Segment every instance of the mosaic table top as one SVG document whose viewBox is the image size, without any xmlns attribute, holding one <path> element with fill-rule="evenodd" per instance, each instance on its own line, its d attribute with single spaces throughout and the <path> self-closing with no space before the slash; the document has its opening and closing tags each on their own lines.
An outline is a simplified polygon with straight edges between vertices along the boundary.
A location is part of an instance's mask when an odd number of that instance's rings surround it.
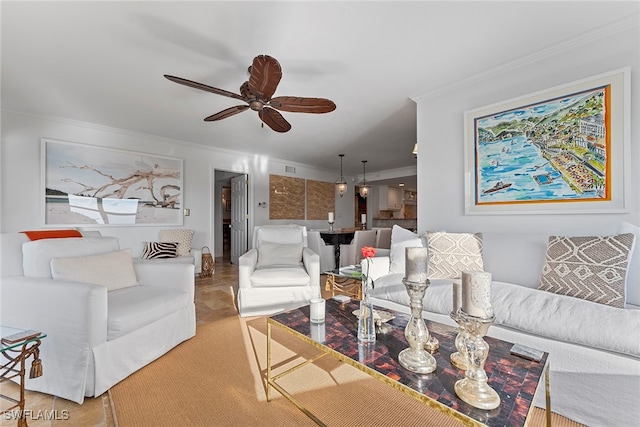
<svg viewBox="0 0 640 427">
<path fill-rule="evenodd" d="M 324 324 L 316 325 L 309 322 L 309 305 L 269 317 L 271 323 L 286 328 L 343 356 L 371 369 L 387 382 L 399 388 L 406 387 L 419 395 L 423 395 L 456 412 L 488 426 L 524 426 L 531 407 L 534 394 L 543 375 L 548 353 L 538 362 L 528 360 L 510 354 L 512 343 L 489 337 L 484 337 L 491 348 L 485 366 L 489 385 L 499 394 L 501 401 L 499 408 L 488 411 L 475 408 L 460 400 L 455 394 L 454 385 L 457 380 L 464 378 L 464 371 L 458 369 L 450 363 L 450 355 L 456 351 L 454 342 L 458 329 L 442 324 L 425 320 L 430 333 L 440 341 L 440 347 L 434 355 L 437 362 L 437 370 L 430 374 L 417 374 L 403 368 L 398 361 L 398 353 L 409 346 L 403 333 L 410 316 L 399 313 L 378 332 L 376 343 L 359 345 L 357 338 L 357 318 L 351 313 L 359 308 L 359 302 L 353 300 L 343 303 L 330 299 L 326 303 L 326 319 Z M 323 333 L 316 332 L 320 327 Z"/>
</svg>

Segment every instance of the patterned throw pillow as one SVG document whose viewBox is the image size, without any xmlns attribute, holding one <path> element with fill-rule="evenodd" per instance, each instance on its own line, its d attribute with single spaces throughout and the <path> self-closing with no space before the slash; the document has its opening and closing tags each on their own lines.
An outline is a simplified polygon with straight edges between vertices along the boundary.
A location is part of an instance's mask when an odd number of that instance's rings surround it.
<svg viewBox="0 0 640 427">
<path fill-rule="evenodd" d="M 428 254 L 429 259 L 428 270 L 428 276 L 430 279 L 441 278 L 450 279 L 461 278 L 463 271 L 483 271 L 484 268 L 482 254 L 482 233 L 458 233 L 436 232 L 427 232 Z"/>
<path fill-rule="evenodd" d="M 625 294 L 625 276 L 634 239 L 634 235 L 629 233 L 612 236 L 593 236 L 575 237 L 549 236 L 545 261 L 540 282 L 538 289 L 583 299 L 619 308 L 624 308 Z"/>
<path fill-rule="evenodd" d="M 177 256 L 178 242 L 146 242 L 141 256 L 142 259 L 159 259 L 174 258 Z"/>
<path fill-rule="evenodd" d="M 159 230 L 159 238 L 160 242 L 175 242 L 179 243 L 178 247 L 177 256 L 189 256 L 190 254 L 194 230 L 186 229 L 172 229 L 168 230 Z"/>
</svg>

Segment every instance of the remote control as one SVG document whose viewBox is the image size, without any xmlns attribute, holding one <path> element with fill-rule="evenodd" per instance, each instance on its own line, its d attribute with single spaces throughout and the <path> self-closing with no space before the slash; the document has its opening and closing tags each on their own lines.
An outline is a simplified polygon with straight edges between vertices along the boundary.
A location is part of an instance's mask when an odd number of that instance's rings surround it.
<svg viewBox="0 0 640 427">
<path fill-rule="evenodd" d="M 32 338 L 36 337 L 40 335 L 40 331 L 31 330 L 27 330 L 10 335 L 1 338 L 3 342 L 7 343 L 12 344 Z"/>
</svg>

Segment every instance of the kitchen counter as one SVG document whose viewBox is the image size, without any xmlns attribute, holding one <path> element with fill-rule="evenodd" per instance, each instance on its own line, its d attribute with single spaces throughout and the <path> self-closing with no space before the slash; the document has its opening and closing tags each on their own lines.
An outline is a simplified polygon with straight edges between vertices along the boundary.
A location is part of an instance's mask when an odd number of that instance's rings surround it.
<svg viewBox="0 0 640 427">
<path fill-rule="evenodd" d="M 417 230 L 417 219 L 402 219 L 398 218 L 382 219 L 374 218 L 372 221 L 372 227 L 380 227 L 391 228 L 394 224 L 404 228 L 411 230 Z"/>
</svg>

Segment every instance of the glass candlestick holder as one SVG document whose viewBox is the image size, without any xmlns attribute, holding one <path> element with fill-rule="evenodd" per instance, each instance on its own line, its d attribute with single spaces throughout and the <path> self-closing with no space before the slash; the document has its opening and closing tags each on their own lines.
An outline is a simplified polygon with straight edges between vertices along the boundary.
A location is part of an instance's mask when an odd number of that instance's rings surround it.
<svg viewBox="0 0 640 427">
<path fill-rule="evenodd" d="M 410 302 L 411 316 L 405 330 L 405 335 L 410 347 L 401 351 L 398 356 L 399 363 L 406 369 L 413 372 L 423 374 L 427 374 L 435 371 L 437 366 L 435 358 L 425 350 L 425 346 L 429 341 L 430 335 L 426 325 L 422 317 L 422 300 L 429 284 L 428 280 L 421 282 L 415 282 L 409 281 L 404 278 L 403 282 L 410 298 Z"/>
<path fill-rule="evenodd" d="M 329 226 L 329 231 L 332 232 L 334 231 L 334 222 L 328 222 Z"/>
<path fill-rule="evenodd" d="M 464 342 L 464 338 L 465 330 L 462 325 L 458 312 L 451 311 L 450 316 L 458 325 L 458 332 L 454 341 L 455 347 L 457 351 L 450 355 L 450 360 L 453 366 L 461 370 L 467 370 L 468 366 L 467 362 L 466 349 Z"/>
<path fill-rule="evenodd" d="M 483 338 L 487 333 L 489 328 L 495 319 L 495 316 L 487 318 L 481 318 L 469 315 L 462 310 L 458 310 L 459 323 L 464 330 L 463 339 L 464 346 L 466 350 L 466 361 L 468 366 L 465 374 L 465 378 L 457 381 L 454 386 L 455 391 L 460 399 L 474 407 L 485 410 L 491 410 L 497 408 L 500 404 L 500 398 L 496 391 L 489 386 L 487 381 L 487 377 L 484 367 L 485 362 L 489 353 L 489 346 Z"/>
</svg>

